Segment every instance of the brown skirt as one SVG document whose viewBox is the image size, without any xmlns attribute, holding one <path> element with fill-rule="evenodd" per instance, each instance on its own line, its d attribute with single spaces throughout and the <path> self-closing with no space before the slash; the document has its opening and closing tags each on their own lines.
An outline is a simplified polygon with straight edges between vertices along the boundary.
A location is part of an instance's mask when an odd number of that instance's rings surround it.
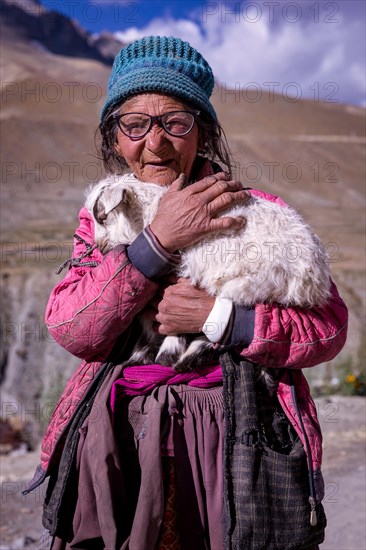
<svg viewBox="0 0 366 550">
<path fill-rule="evenodd" d="M 74 515 L 73 537 L 67 542 L 55 537 L 50 548 L 56 550 L 223 550 L 222 520 L 223 484 L 223 457 L 224 423 L 222 387 L 203 389 L 180 385 L 158 387 L 150 395 L 124 399 L 115 413 L 114 431 L 117 444 L 123 464 L 129 506 L 113 519 L 116 523 L 121 522 L 121 529 L 130 533 L 116 548 L 107 548 L 104 542 L 103 523 L 99 525 L 100 503 L 95 495 L 95 481 L 90 478 L 92 456 L 87 450 L 87 425 L 85 429 L 85 440 L 79 444 L 77 461 L 79 494 Z M 113 479 L 110 479 L 111 493 L 116 491 Z"/>
</svg>

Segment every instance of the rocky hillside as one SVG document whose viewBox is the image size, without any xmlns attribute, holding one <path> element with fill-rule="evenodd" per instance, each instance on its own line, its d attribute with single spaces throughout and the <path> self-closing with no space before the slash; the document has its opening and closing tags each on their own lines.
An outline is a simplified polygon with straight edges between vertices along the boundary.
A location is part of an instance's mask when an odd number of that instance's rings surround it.
<svg viewBox="0 0 366 550">
<path fill-rule="evenodd" d="M 104 176 L 93 143 L 110 69 L 105 59 L 95 54 L 89 37 L 68 20 L 69 32 L 78 34 L 80 47 L 68 52 L 54 36 L 46 32 L 48 24 L 26 19 L 35 16 L 26 12 L 13 16 L 11 10 L 24 8 L 24 2 L 3 1 L 2 5 L 12 6 L 3 21 L 1 101 L 2 189 L 1 213 L 2 235 L 2 285 L 0 377 L 2 382 L 3 416 L 33 447 L 38 440 L 62 387 L 78 362 L 55 344 L 45 330 L 43 316 L 50 290 L 64 274 L 55 275 L 56 268 L 70 255 L 72 238 L 85 187 Z M 235 176 L 251 187 L 259 187 L 281 196 L 301 212 L 327 245 L 334 277 L 350 309 L 350 331 L 347 345 L 337 359 L 312 371 L 308 376 L 315 386 L 342 381 L 346 375 L 359 372 L 364 354 L 363 317 L 365 299 L 364 272 L 365 233 L 364 228 L 365 110 L 353 106 L 311 101 L 289 101 L 288 97 L 264 93 L 254 96 L 248 92 L 230 93 L 222 86 L 216 85 L 214 102 L 237 161 Z M 25 29 L 19 26 L 23 17 Z"/>
<path fill-rule="evenodd" d="M 0 28 L 3 38 L 11 42 L 17 42 L 22 41 L 36 45 L 40 48 L 44 48 L 55 54 L 78 58 L 93 59 L 106 64 L 112 64 L 117 44 L 122 45 L 118 40 L 114 39 L 113 35 L 106 33 L 101 37 L 95 38 L 76 23 L 61 13 L 47 9 L 37 0 L 0 0 L 1 17 L 0 22 Z"/>
</svg>

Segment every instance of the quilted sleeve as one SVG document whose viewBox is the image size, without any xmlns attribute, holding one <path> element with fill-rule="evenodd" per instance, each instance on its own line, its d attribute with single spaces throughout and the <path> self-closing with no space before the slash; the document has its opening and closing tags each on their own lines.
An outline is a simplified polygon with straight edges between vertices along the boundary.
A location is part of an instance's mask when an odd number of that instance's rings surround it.
<svg viewBox="0 0 366 550">
<path fill-rule="evenodd" d="M 73 255 L 69 261 L 70 269 L 66 276 L 53 290 L 46 309 L 46 324 L 53 338 L 63 347 L 76 356 L 86 360 L 102 361 L 106 359 L 118 336 L 125 331 L 135 316 L 151 300 L 159 285 L 150 280 L 129 262 L 124 245 L 118 246 L 104 256 L 93 245 L 93 222 L 87 210 L 83 208 L 79 215 L 80 224 L 75 236 Z"/>
<path fill-rule="evenodd" d="M 345 344 L 347 333 L 348 312 L 345 304 L 339 295 L 336 286 L 332 281 L 331 290 L 331 298 L 325 306 L 311 309 L 287 308 L 275 305 L 258 304 L 255 309 L 254 336 L 249 346 L 241 351 L 241 355 L 252 361 L 269 367 L 306 368 L 331 360 L 339 353 Z"/>
</svg>

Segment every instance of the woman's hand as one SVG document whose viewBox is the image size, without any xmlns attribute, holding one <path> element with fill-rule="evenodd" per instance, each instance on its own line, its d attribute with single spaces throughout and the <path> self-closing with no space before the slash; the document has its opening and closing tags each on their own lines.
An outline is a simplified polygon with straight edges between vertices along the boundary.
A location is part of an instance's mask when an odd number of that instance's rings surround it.
<svg viewBox="0 0 366 550">
<path fill-rule="evenodd" d="M 240 182 L 229 180 L 229 176 L 225 172 L 221 172 L 207 177 L 184 188 L 186 179 L 183 173 L 172 183 L 167 192 L 161 199 L 156 215 L 150 226 L 153 232 L 161 244 L 169 253 L 193 244 L 201 239 L 203 235 L 216 231 L 239 229 L 247 222 L 244 218 L 224 217 L 216 218 L 215 216 L 221 211 L 239 202 L 246 202 L 250 196 L 242 187 Z"/>
<path fill-rule="evenodd" d="M 208 295 L 206 291 L 195 287 L 191 284 L 189 279 L 183 278 L 179 278 L 177 282 L 166 287 L 157 294 L 144 312 L 144 317 L 155 320 L 154 330 L 162 335 L 171 335 L 187 333 L 198 333 L 202 331 L 202 328 L 215 302 L 215 298 Z"/>
</svg>

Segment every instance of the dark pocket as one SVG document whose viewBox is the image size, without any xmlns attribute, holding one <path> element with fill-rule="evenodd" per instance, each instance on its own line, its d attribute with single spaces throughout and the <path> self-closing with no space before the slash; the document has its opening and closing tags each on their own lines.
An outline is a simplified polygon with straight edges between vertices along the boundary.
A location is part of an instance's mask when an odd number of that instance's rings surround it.
<svg viewBox="0 0 366 550">
<path fill-rule="evenodd" d="M 247 446 L 237 442 L 234 446 L 232 468 L 233 476 L 240 478 L 240 493 L 234 491 L 233 495 L 237 518 L 240 518 L 235 527 L 233 535 L 233 549 L 237 545 L 237 549 L 264 550 L 284 550 L 307 549 L 324 541 L 324 530 L 326 522 L 324 513 L 321 503 L 317 508 L 318 521 L 316 526 L 310 526 L 310 505 L 308 500 L 309 492 L 306 457 L 300 438 L 294 442 L 292 450 L 288 455 L 276 452 L 264 446 Z"/>
<path fill-rule="evenodd" d="M 310 477 L 306 454 L 301 441 L 285 415 L 275 394 L 257 382 L 258 366 L 226 353 L 221 356 L 220 360 L 223 367 L 224 407 L 226 428 L 224 454 L 225 489 L 224 496 L 224 521 L 225 543 L 228 550 L 309 550 L 323 541 L 326 519 L 321 503 L 316 506 L 317 520 L 316 525 L 310 525 L 311 506 L 309 501 L 310 491 Z"/>
</svg>

